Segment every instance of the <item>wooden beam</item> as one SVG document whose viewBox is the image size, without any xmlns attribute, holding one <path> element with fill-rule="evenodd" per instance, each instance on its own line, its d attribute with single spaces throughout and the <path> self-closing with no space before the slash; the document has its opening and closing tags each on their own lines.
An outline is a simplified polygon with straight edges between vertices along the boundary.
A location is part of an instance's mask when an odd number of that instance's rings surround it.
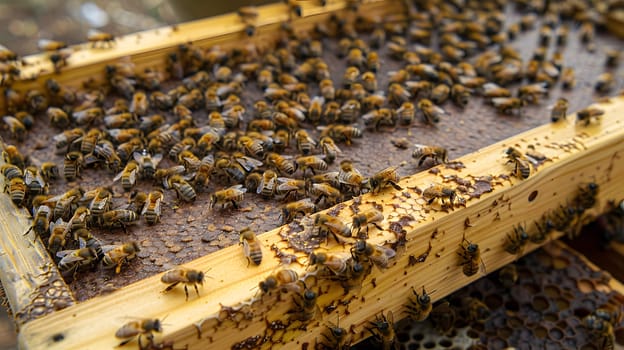
<svg viewBox="0 0 624 350">
<path fill-rule="evenodd" d="M 39 238 L 35 239 L 33 231 L 25 235 L 33 223 L 30 214 L 25 208 L 17 209 L 7 195 L 0 202 L 0 230 L 3 236 L 0 240 L 0 278 L 18 327 L 27 322 L 74 304 L 75 300 L 70 290 L 59 273 L 47 250 Z M 5 182 L 4 177 L 0 175 L 0 187 L 5 189 Z M 0 166 L 5 163 L 1 159 Z"/>
<path fill-rule="evenodd" d="M 396 241 L 397 226 L 407 231 L 407 243 L 388 269 L 381 271 L 375 268 L 362 284 L 345 295 L 342 287 L 334 281 L 307 279 L 308 287 L 319 293 L 318 304 L 322 312 L 322 321 L 315 320 L 304 326 L 300 321 L 289 322 L 289 310 L 295 309 L 290 294 L 259 296 L 257 284 L 280 268 L 267 247 L 274 245 L 288 253 L 298 254 L 298 262 L 288 267 L 306 274 L 307 255 L 291 251 L 282 237 L 290 229 L 282 227 L 259 236 L 264 246 L 265 259 L 259 267 L 248 267 L 240 247 L 233 246 L 196 260 L 186 265 L 206 272 L 211 276 L 197 299 L 192 292 L 187 303 L 181 287 L 167 294 L 160 293 L 164 287 L 158 275 L 128 286 L 107 296 L 98 297 L 26 324 L 18 337 L 22 349 L 95 349 L 115 346 L 119 341 L 113 335 L 127 317 L 146 317 L 165 318 L 164 338 L 191 349 L 205 348 L 208 344 L 215 348 L 230 348 L 241 342 L 265 341 L 264 348 L 283 343 L 313 346 L 328 323 L 335 323 L 340 316 L 340 326 L 348 330 L 353 342 L 368 335 L 364 327 L 377 313 L 391 311 L 400 315 L 414 288 L 432 290 L 432 299 L 437 300 L 481 277 L 482 272 L 470 277 L 463 275 L 457 252 L 463 236 L 479 245 L 486 271 L 490 272 L 518 258 L 522 254 L 512 255 L 503 250 L 508 236 L 516 225 L 525 225 L 531 233 L 535 230 L 533 223 L 545 214 L 568 204 L 577 194 L 579 184 L 594 181 L 600 186 L 596 207 L 588 211 L 599 212 L 608 200 L 624 196 L 623 175 L 624 127 L 621 116 L 624 112 L 624 98 L 620 97 L 596 106 L 605 111 L 602 121 L 585 126 L 574 122 L 574 115 L 559 123 L 541 126 L 458 159 L 465 167 L 455 170 L 445 165 L 401 179 L 402 191 L 386 190 L 378 194 L 367 194 L 327 210 L 349 224 L 357 206 L 359 212 L 375 206 L 382 209 L 385 219 L 381 224 L 383 230 L 371 229 L 369 242 L 379 244 Z M 468 188 L 475 188 L 486 183 L 476 183 L 480 177 L 491 177 L 492 191 L 479 197 L 461 194 L 466 207 L 443 211 L 439 204 L 428 205 L 419 192 L 432 184 L 444 184 L 455 188 L 460 184 Z M 511 175 L 512 167 L 507 163 L 503 153 L 510 145 L 526 151 L 530 146 L 550 158 L 525 181 Z M 321 247 L 322 251 L 348 255 L 350 246 L 330 243 Z M 410 265 L 410 257 L 417 258 L 428 250 L 430 243 L 432 248 L 425 260 Z M 531 242 L 521 253 L 527 253 L 539 247 Z M 557 232 L 553 239 L 564 233 Z"/>
</svg>

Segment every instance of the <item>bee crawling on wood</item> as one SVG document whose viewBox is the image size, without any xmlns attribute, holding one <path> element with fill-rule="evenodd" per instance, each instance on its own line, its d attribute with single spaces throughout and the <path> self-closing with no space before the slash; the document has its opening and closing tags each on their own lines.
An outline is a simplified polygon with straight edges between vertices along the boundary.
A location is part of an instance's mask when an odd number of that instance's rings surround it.
<svg viewBox="0 0 624 350">
<path fill-rule="evenodd" d="M 425 290 L 424 285 L 422 289 L 422 294 L 418 294 L 418 293 L 412 286 L 412 291 L 414 298 L 409 298 L 408 303 L 406 306 L 407 312 L 409 318 L 415 321 L 424 321 L 429 315 L 432 309 L 432 305 L 430 296 Z"/>
<path fill-rule="evenodd" d="M 445 186 L 437 184 L 434 184 L 424 190 L 422 194 L 424 199 L 426 200 L 428 204 L 431 204 L 438 199 L 441 205 L 445 205 L 445 199 L 448 199 L 449 205 L 453 206 L 457 198 L 458 198 L 456 190 L 450 187 Z"/>
<path fill-rule="evenodd" d="M 163 293 L 169 292 L 180 283 L 184 283 L 184 288 L 186 300 L 188 301 L 188 285 L 192 285 L 194 288 L 198 297 L 199 297 L 199 293 L 197 285 L 203 285 L 205 278 L 204 272 L 189 268 L 182 267 L 178 267 L 168 271 L 163 274 L 161 278 L 161 282 L 169 284 L 167 288 L 163 290 Z"/>
<path fill-rule="evenodd" d="M 357 229 L 358 236 L 362 227 L 366 227 L 366 231 L 368 232 L 369 225 L 374 225 L 377 229 L 382 230 L 382 229 L 378 224 L 384 220 L 384 216 L 382 212 L 376 209 L 371 209 L 364 212 L 359 213 L 353 217 L 352 225 L 352 229 Z"/>
<path fill-rule="evenodd" d="M 577 123 L 582 123 L 583 126 L 589 126 L 592 122 L 599 123 L 602 116 L 605 112 L 601 109 L 596 107 L 588 107 L 577 112 Z"/>
<path fill-rule="evenodd" d="M 511 254 L 521 254 L 524 248 L 528 242 L 530 237 L 523 225 L 519 225 L 513 228 L 513 232 L 507 236 L 507 241 L 504 247 L 505 251 Z"/>
<path fill-rule="evenodd" d="M 137 320 L 131 321 L 125 324 L 115 332 L 115 338 L 124 339 L 117 347 L 124 346 L 138 336 L 139 350 L 147 349 L 153 345 L 153 332 L 162 333 L 162 325 L 160 320 L 156 319 L 146 319 Z M 144 345 L 140 339 L 145 335 L 148 340 L 148 344 Z"/>
<path fill-rule="evenodd" d="M 565 120 L 567 113 L 567 108 L 569 107 L 569 103 L 567 99 L 563 98 L 559 98 L 555 103 L 555 104 L 550 107 L 551 111 L 551 122 L 555 123 L 561 120 Z"/>
<path fill-rule="evenodd" d="M 240 231 L 240 241 L 243 246 L 244 254 L 248 261 L 248 266 L 252 261 L 256 265 L 260 265 L 262 258 L 262 246 L 260 241 L 257 237 L 255 232 L 248 227 L 246 227 Z"/>
<path fill-rule="evenodd" d="M 481 257 L 480 252 L 480 248 L 478 245 L 467 240 L 464 235 L 462 238 L 462 241 L 460 245 L 460 250 L 458 254 L 461 258 L 460 266 L 463 266 L 463 273 L 467 276 L 472 276 L 476 274 L 480 269 L 485 272 L 485 265 Z"/>
<path fill-rule="evenodd" d="M 94 29 L 90 29 L 87 33 L 87 40 L 92 44 L 91 48 L 96 48 L 99 44 L 101 48 L 105 46 L 108 47 L 112 47 L 115 42 L 115 36 L 112 34 L 104 32 Z"/>
<path fill-rule="evenodd" d="M 317 303 L 318 294 L 310 289 L 305 289 L 303 293 L 293 294 L 293 302 L 297 308 L 288 312 L 291 313 L 290 320 L 298 320 L 304 322 L 308 322 L 314 319 L 320 320 L 322 314 L 320 309 Z"/>
<path fill-rule="evenodd" d="M 514 175 L 521 179 L 527 179 L 532 173 L 532 168 L 531 164 L 521 151 L 513 147 L 509 147 L 505 152 L 506 156 L 508 159 L 507 163 L 514 163 Z"/>
<path fill-rule="evenodd" d="M 412 154 L 412 157 L 418 160 L 418 167 L 422 166 L 424 162 L 428 159 L 432 159 L 435 163 L 435 164 L 446 163 L 448 162 L 448 153 L 447 149 L 442 147 L 436 146 L 431 146 L 419 144 L 414 145 L 415 148 Z"/>
<path fill-rule="evenodd" d="M 390 310 L 385 316 L 383 313 L 379 316 L 376 316 L 374 321 L 369 322 L 372 327 L 365 327 L 372 335 L 375 342 L 381 346 L 378 348 L 385 350 L 395 350 L 399 349 L 399 344 L 396 338 L 396 335 L 394 331 L 394 319 L 393 314 Z"/>
</svg>

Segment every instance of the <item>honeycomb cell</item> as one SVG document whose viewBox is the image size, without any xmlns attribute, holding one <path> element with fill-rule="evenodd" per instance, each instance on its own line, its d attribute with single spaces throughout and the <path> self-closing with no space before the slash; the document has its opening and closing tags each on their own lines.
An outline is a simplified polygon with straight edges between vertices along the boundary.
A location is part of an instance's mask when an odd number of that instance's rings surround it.
<svg viewBox="0 0 624 350">
<path fill-rule="evenodd" d="M 545 339 L 548 334 L 548 330 L 546 327 L 542 326 L 539 326 L 534 329 L 534 336 L 540 339 Z"/>
<path fill-rule="evenodd" d="M 559 287 L 555 285 L 548 285 L 544 287 L 544 294 L 549 298 L 554 298 L 558 297 L 561 293 L 561 291 Z"/>
<path fill-rule="evenodd" d="M 556 313 L 545 313 L 543 316 L 543 320 L 546 321 L 551 322 L 555 322 L 559 320 L 559 315 Z"/>
<path fill-rule="evenodd" d="M 492 309 L 496 309 L 503 305 L 504 300 L 503 299 L 501 295 L 497 294 L 490 294 L 485 297 L 484 301 L 488 308 Z"/>
<path fill-rule="evenodd" d="M 570 307 L 570 303 L 567 299 L 561 298 L 557 298 L 554 300 L 557 308 L 557 310 L 562 311 L 566 310 Z"/>
<path fill-rule="evenodd" d="M 554 327 L 550 329 L 548 333 L 550 339 L 552 340 L 559 341 L 563 339 L 564 337 L 564 331 L 561 329 L 557 327 Z"/>
<path fill-rule="evenodd" d="M 542 312 L 548 309 L 549 309 L 550 305 L 549 301 L 546 297 L 537 295 L 533 298 L 532 305 L 533 309 L 539 312 Z"/>
</svg>

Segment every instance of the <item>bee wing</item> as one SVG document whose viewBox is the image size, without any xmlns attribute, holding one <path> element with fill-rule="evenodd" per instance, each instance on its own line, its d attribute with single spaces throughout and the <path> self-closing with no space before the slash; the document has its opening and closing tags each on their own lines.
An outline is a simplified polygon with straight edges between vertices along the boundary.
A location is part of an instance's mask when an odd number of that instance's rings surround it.
<svg viewBox="0 0 624 350">
<path fill-rule="evenodd" d="M 63 258 L 72 253 L 76 251 L 77 250 L 71 249 L 70 250 L 66 250 L 58 251 L 56 254 L 57 257 L 62 258 Z"/>
<path fill-rule="evenodd" d="M 377 248 L 381 250 L 385 256 L 389 259 L 395 257 L 396 255 L 396 251 L 390 248 L 383 246 L 378 245 Z"/>
<path fill-rule="evenodd" d="M 163 155 L 161 154 L 157 154 L 151 157 L 154 168 L 156 168 L 163 158 Z"/>
<path fill-rule="evenodd" d="M 113 178 L 113 182 L 116 182 L 120 180 L 123 175 L 125 171 L 126 170 L 123 170 Z"/>
<path fill-rule="evenodd" d="M 237 185 L 231 187 L 231 188 L 237 191 L 242 193 L 246 193 L 247 192 L 247 188 L 243 187 L 242 183 Z"/>
<path fill-rule="evenodd" d="M 257 168 L 263 165 L 264 164 L 260 161 L 250 157 L 243 156 L 241 157 L 236 157 L 235 159 L 238 164 L 242 166 L 245 170 L 249 172 L 256 168 Z"/>
<path fill-rule="evenodd" d="M 144 156 L 142 154 L 138 152 L 134 152 L 133 155 L 133 159 L 140 164 L 142 164 Z"/>
<path fill-rule="evenodd" d="M 265 177 L 263 176 L 262 175 L 261 180 L 257 187 L 256 192 L 258 194 L 260 194 L 262 191 L 265 185 Z"/>
<path fill-rule="evenodd" d="M 104 253 L 106 253 L 113 250 L 113 249 L 117 248 L 117 245 L 104 245 L 102 246 L 101 246 L 103 254 Z"/>
</svg>

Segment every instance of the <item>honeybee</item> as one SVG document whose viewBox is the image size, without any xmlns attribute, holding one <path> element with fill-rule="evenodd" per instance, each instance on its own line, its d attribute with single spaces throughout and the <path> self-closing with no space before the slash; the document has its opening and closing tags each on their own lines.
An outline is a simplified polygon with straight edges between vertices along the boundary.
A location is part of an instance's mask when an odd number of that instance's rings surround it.
<svg viewBox="0 0 624 350">
<path fill-rule="evenodd" d="M 514 163 L 514 175 L 521 179 L 527 179 L 532 173 L 532 168 L 531 164 L 525 156 L 517 149 L 513 147 L 509 147 L 505 152 L 506 156 L 508 159 L 507 163 Z"/>
<path fill-rule="evenodd" d="M 599 75 L 594 86 L 595 91 L 599 93 L 605 93 L 611 90 L 615 85 L 615 80 L 613 74 L 609 72 L 607 72 Z"/>
<path fill-rule="evenodd" d="M 300 288 L 297 282 L 299 282 L 299 276 L 297 272 L 293 270 L 289 269 L 281 269 L 274 274 L 269 276 L 263 281 L 259 282 L 259 287 L 262 292 L 266 293 L 279 287 L 282 290 L 288 290 L 298 292 L 300 292 Z"/>
<path fill-rule="evenodd" d="M 111 47 L 114 45 L 115 39 L 114 35 L 100 31 L 96 29 L 90 29 L 87 33 L 87 40 L 92 43 L 91 48 L 97 48 L 98 44 L 102 47 Z"/>
<path fill-rule="evenodd" d="M 118 274 L 120 273 L 122 265 L 130 260 L 135 258 L 137 253 L 141 250 L 137 242 L 132 241 L 119 245 L 115 245 L 103 246 L 102 249 L 104 255 L 102 259 L 102 264 L 105 269 L 110 269 L 115 267 L 115 273 Z"/>
<path fill-rule="evenodd" d="M 315 253 L 311 253 L 309 256 L 309 266 L 316 265 L 320 269 L 326 269 L 330 271 L 335 275 L 340 276 L 344 274 L 347 270 L 348 266 L 347 262 L 349 258 L 347 257 L 334 254 L 329 254 L 322 252 Z"/>
<path fill-rule="evenodd" d="M 448 98 L 450 94 L 450 89 L 448 85 L 442 84 L 438 84 L 432 89 L 430 99 L 431 97 L 432 102 L 439 105 L 445 103 Z"/>
<path fill-rule="evenodd" d="M 575 72 L 573 68 L 571 67 L 564 67 L 561 74 L 562 87 L 567 90 L 567 89 L 571 89 L 575 87 L 576 83 Z"/>
<path fill-rule="evenodd" d="M 12 145 L 7 145 L 4 149 L 2 153 L 3 158 L 6 163 L 14 165 L 21 169 L 25 168 L 26 159 L 20 152 L 16 146 Z"/>
<path fill-rule="evenodd" d="M 308 179 L 306 183 L 306 191 L 308 195 L 312 197 L 316 197 L 315 204 L 319 203 L 323 200 L 325 200 L 325 204 L 332 205 L 337 203 L 341 197 L 341 191 L 326 183 L 314 183 Z"/>
<path fill-rule="evenodd" d="M 598 194 L 599 190 L 599 185 L 594 182 L 580 184 L 578 192 L 574 200 L 575 204 L 579 210 L 586 210 L 592 208 L 596 203 L 596 198 Z"/>
<path fill-rule="evenodd" d="M 228 188 L 223 190 L 217 191 L 211 195 L 211 201 L 210 205 L 212 209 L 216 206 L 220 206 L 221 208 L 225 208 L 230 205 L 238 210 L 240 202 L 244 199 L 244 194 L 248 191 L 240 184 Z"/>
<path fill-rule="evenodd" d="M 12 137 L 14 138 L 19 142 L 23 142 L 26 131 L 26 126 L 18 119 L 12 116 L 4 116 L 3 121 L 8 127 Z"/>
<path fill-rule="evenodd" d="M 292 320 L 296 320 L 304 322 L 308 322 L 314 319 L 320 318 L 321 314 L 320 309 L 317 304 L 317 293 L 310 289 L 306 289 L 300 294 L 298 293 L 293 296 L 293 302 L 297 308 L 288 312 L 292 314 L 290 318 Z"/>
<path fill-rule="evenodd" d="M 34 166 L 28 166 L 24 171 L 23 178 L 24 182 L 27 187 L 29 197 L 33 197 L 42 194 L 46 194 L 48 190 L 48 186 L 46 182 L 43 178 L 39 170 Z"/>
<path fill-rule="evenodd" d="M 511 97 L 496 97 L 491 100 L 492 104 L 497 110 L 499 113 L 508 114 L 521 113 L 521 108 L 525 105 L 525 101 L 519 98 Z"/>
<path fill-rule="evenodd" d="M 72 117 L 77 125 L 90 125 L 100 119 L 104 116 L 104 111 L 99 107 L 92 107 L 83 110 L 72 113 Z M 62 120 L 66 118 L 60 113 L 57 113 L 57 115 L 51 115 L 50 111 L 52 107 L 48 109 L 48 115 L 50 116 L 52 124 L 60 128 L 68 126 L 65 121 Z M 56 120 L 52 118 L 56 118 L 60 121 L 54 121 Z"/>
<path fill-rule="evenodd" d="M 548 88 L 542 83 L 534 83 L 536 84 L 522 85 L 518 90 L 518 97 L 527 103 L 531 103 L 535 104 L 539 103 L 539 96 L 548 96 L 549 92 Z"/>
<path fill-rule="evenodd" d="M 0 45 L 0 62 L 15 61 L 18 59 L 18 55 L 16 53 L 9 49 L 5 46 L 1 44 Z"/>
<path fill-rule="evenodd" d="M 147 202 L 148 194 L 142 191 L 134 190 L 129 196 L 127 208 L 125 209 L 134 211 L 138 215 L 142 214 Z"/>
<path fill-rule="evenodd" d="M 609 322 L 597 316 L 592 314 L 587 316 L 583 319 L 583 323 L 590 331 L 594 340 L 600 349 L 615 349 L 615 335 L 613 325 Z"/>
<path fill-rule="evenodd" d="M 62 259 L 58 263 L 59 270 L 64 276 L 68 276 L 71 273 L 76 273 L 79 269 L 96 263 L 98 258 L 97 253 L 93 248 L 88 248 L 86 247 L 73 250 L 65 250 L 57 252 L 56 256 Z"/>
<path fill-rule="evenodd" d="M 130 191 L 134 186 L 140 170 L 139 164 L 136 161 L 132 160 L 127 163 L 122 172 L 121 172 L 112 180 L 115 182 L 121 179 L 121 183 L 122 187 L 125 191 Z"/>
<path fill-rule="evenodd" d="M 378 344 L 379 349 L 387 350 L 398 349 L 399 345 L 394 329 L 394 319 L 392 311 L 389 311 L 386 316 L 382 313 L 380 317 L 376 315 L 375 321 L 370 322 L 372 328 L 367 328 L 370 333 L 372 334 L 374 342 Z"/>
<path fill-rule="evenodd" d="M 162 154 L 157 154 L 153 156 L 148 153 L 146 149 L 141 152 L 134 152 L 133 155 L 134 160 L 138 163 L 140 167 L 141 173 L 144 178 L 153 179 L 156 169 L 158 165 L 162 159 Z"/>
<path fill-rule="evenodd" d="M 439 146 L 431 146 L 419 144 L 414 144 L 415 148 L 412 154 L 412 157 L 418 160 L 418 167 L 422 166 L 424 162 L 428 159 L 432 159 L 435 164 L 446 163 L 448 162 L 448 153 L 447 149 Z"/>
<path fill-rule="evenodd" d="M 48 240 L 48 249 L 53 255 L 65 246 L 68 233 L 69 233 L 70 227 L 69 223 L 65 222 L 60 218 L 54 222 L 50 222 L 49 229 L 50 227 L 50 236 Z"/>
<path fill-rule="evenodd" d="M 417 105 L 418 108 L 421 112 L 424 119 L 425 123 L 432 125 L 438 123 L 441 116 L 447 115 L 446 111 L 438 106 L 434 105 L 432 101 L 428 99 L 421 99 Z"/>
<path fill-rule="evenodd" d="M 351 254 L 354 259 L 359 262 L 371 262 L 380 269 L 387 269 L 390 260 L 396 256 L 396 251 L 390 248 L 379 245 L 370 244 L 363 239 L 358 239 L 352 247 L 351 250 Z"/>
<path fill-rule="evenodd" d="M 400 179 L 397 170 L 400 166 L 389 167 L 382 170 L 378 172 L 369 178 L 368 183 L 370 187 L 373 194 L 377 193 L 388 186 L 392 186 L 396 190 L 402 190 L 402 187 L 397 184 Z"/>
<path fill-rule="evenodd" d="M 559 121 L 560 120 L 565 120 L 566 118 L 567 113 L 567 109 L 569 106 L 568 100 L 564 98 L 558 98 L 554 105 L 551 108 L 551 122 L 555 123 Z"/>
<path fill-rule="evenodd" d="M 353 66 L 348 66 L 345 70 L 345 71 L 343 75 L 343 84 L 345 88 L 349 88 L 352 84 L 356 83 L 359 79 L 360 74 L 360 70 L 357 67 Z"/>
<path fill-rule="evenodd" d="M 361 107 L 363 112 L 367 112 L 372 110 L 381 108 L 382 105 L 385 104 L 386 100 L 385 96 L 381 93 L 375 93 L 377 94 L 372 94 L 365 97 L 361 100 Z"/>
<path fill-rule="evenodd" d="M 334 141 L 339 142 L 343 142 L 348 145 L 352 145 L 352 138 L 362 138 L 362 130 L 356 127 L 339 124 L 330 124 L 322 132 L 321 136 L 330 136 Z"/>
<path fill-rule="evenodd" d="M 584 122 L 583 126 L 588 126 L 592 122 L 596 122 L 596 123 L 600 122 L 601 117 L 604 113 L 604 110 L 596 107 L 587 107 L 587 108 L 577 111 L 577 123 Z"/>
<path fill-rule="evenodd" d="M 21 207 L 25 200 L 27 191 L 27 187 L 22 177 L 15 177 L 11 179 L 5 185 L 5 192 L 8 192 L 11 199 L 13 203 L 19 207 Z"/>
<path fill-rule="evenodd" d="M 167 185 L 167 188 L 173 188 L 176 192 L 177 198 L 187 202 L 193 202 L 196 198 L 196 191 L 184 177 L 180 175 L 173 175 L 168 177 L 166 181 Z"/>
<path fill-rule="evenodd" d="M 282 224 L 290 223 L 298 214 L 303 216 L 308 215 L 317 211 L 316 205 L 309 198 L 305 198 L 300 200 L 293 202 L 288 203 L 282 207 L 280 218 L 281 218 Z"/>
<path fill-rule="evenodd" d="M 102 214 L 102 227 L 107 228 L 121 227 L 125 229 L 129 225 L 134 224 L 138 222 L 139 217 L 135 211 L 124 209 L 116 209 L 107 211 Z"/>
<path fill-rule="evenodd" d="M 498 278 L 502 285 L 506 288 L 510 288 L 517 282 L 518 278 L 518 274 L 516 266 L 513 264 L 508 264 L 499 270 L 498 274 Z"/>
<path fill-rule="evenodd" d="M 63 49 L 67 47 L 67 45 L 65 42 L 48 39 L 42 39 L 38 40 L 37 45 L 38 49 L 42 51 L 57 51 Z"/>
<path fill-rule="evenodd" d="M 116 347 L 120 347 L 128 343 L 138 336 L 139 349 L 147 349 L 153 345 L 153 332 L 162 333 L 162 325 L 159 319 L 142 319 L 140 320 L 130 321 L 116 331 L 115 336 L 120 339 L 125 339 Z M 143 346 L 141 339 L 144 334 L 148 339 L 148 344 Z"/>
<path fill-rule="evenodd" d="M 328 136 L 323 136 L 319 141 L 319 147 L 321 148 L 322 152 L 325 157 L 325 161 L 329 164 L 332 164 L 338 154 L 342 153 L 339 147 L 335 144 L 333 139 Z"/>
<path fill-rule="evenodd" d="M 414 298 L 409 298 L 406 306 L 407 312 L 409 318 L 415 321 L 424 321 L 428 317 L 432 310 L 432 305 L 430 296 L 426 293 L 424 285 L 420 296 L 417 291 L 412 287 L 412 291 Z"/>
<path fill-rule="evenodd" d="M 55 127 L 60 129 L 64 129 L 68 127 L 70 121 L 68 116 L 66 112 L 60 108 L 54 107 L 50 107 L 46 109 L 46 114 L 50 121 L 50 124 Z M 84 111 L 74 113 L 74 114 L 79 113 L 84 113 Z"/>
<path fill-rule="evenodd" d="M 70 227 L 72 232 L 76 233 L 75 232 L 81 229 L 86 229 L 91 215 L 90 210 L 86 207 L 80 205 L 75 211 L 68 223 Z M 77 237 L 74 233 L 74 239 L 78 240 Z"/>
<path fill-rule="evenodd" d="M 240 242 L 243 246 L 244 254 L 248 261 L 248 266 L 252 262 L 256 265 L 260 265 L 262 258 L 262 245 L 260 241 L 257 237 L 255 232 L 248 227 L 246 227 L 239 232 L 240 236 Z"/>
<path fill-rule="evenodd" d="M 297 169 L 302 169 L 303 176 L 305 176 L 307 169 L 311 170 L 313 174 L 316 174 L 316 171 L 323 171 L 327 170 L 328 166 L 325 161 L 323 156 L 312 155 L 308 156 L 302 156 L 295 158 L 295 164 Z"/>
<path fill-rule="evenodd" d="M 323 332 L 321 334 L 323 340 L 321 343 L 317 342 L 315 349 L 336 349 L 340 350 L 349 349 L 351 346 L 351 338 L 348 334 L 347 330 L 331 323 L 326 326 L 328 328 Z"/>
<path fill-rule="evenodd" d="M 396 123 L 395 117 L 390 109 L 386 108 L 382 108 L 380 109 L 376 109 L 362 116 L 362 120 L 364 121 L 364 125 L 368 128 L 372 128 L 377 131 L 382 126 L 394 126 Z"/>
<path fill-rule="evenodd" d="M 259 183 L 257 187 L 256 192 L 266 198 L 270 198 L 275 194 L 277 187 L 277 175 L 274 171 L 270 170 L 266 170 L 263 174 Z"/>
<path fill-rule="evenodd" d="M 338 181 L 341 188 L 346 188 L 351 192 L 355 194 L 359 194 L 362 188 L 366 184 L 366 180 L 362 174 L 353 165 L 351 161 L 347 160 L 343 160 L 340 164 L 340 168 L 338 172 Z"/>
<path fill-rule="evenodd" d="M 464 236 L 460 245 L 460 250 L 458 254 L 461 258 L 460 266 L 463 266 L 463 271 L 464 275 L 468 276 L 472 276 L 480 270 L 485 271 L 485 266 L 481 257 L 480 253 L 480 249 L 478 245 L 467 240 Z"/>
<path fill-rule="evenodd" d="M 82 168 L 84 160 L 82 153 L 74 151 L 67 153 L 64 159 L 64 168 L 63 173 L 64 177 L 67 181 L 71 181 L 80 176 L 80 172 Z"/>
<path fill-rule="evenodd" d="M 169 285 L 162 291 L 165 293 L 170 291 L 180 283 L 184 283 L 185 300 L 188 301 L 188 285 L 193 285 L 197 295 L 199 298 L 199 293 L 197 285 L 203 285 L 205 278 L 204 272 L 189 268 L 183 267 L 177 267 L 164 273 L 161 278 L 161 282 Z"/>
<path fill-rule="evenodd" d="M 326 100 L 333 100 L 335 97 L 335 88 L 331 79 L 324 79 L 319 82 L 319 89 L 322 97 Z"/>
<path fill-rule="evenodd" d="M 49 232 L 50 224 L 53 217 L 52 207 L 51 209 L 48 205 L 42 205 L 37 206 L 33 216 L 33 222 L 32 226 L 28 229 L 24 235 L 28 234 L 32 229 L 38 237 L 42 237 Z"/>
<path fill-rule="evenodd" d="M 529 236 L 524 226 L 520 225 L 514 227 L 513 232 L 507 236 L 507 241 L 504 246 L 505 251 L 511 254 L 521 254 L 525 246 L 529 240 Z"/>
<path fill-rule="evenodd" d="M 314 227 L 317 228 L 320 236 L 326 237 L 328 233 L 332 234 L 336 241 L 341 242 L 341 241 L 338 237 L 338 235 L 345 237 L 351 237 L 352 233 L 349 227 L 342 222 L 341 219 L 331 216 L 327 214 L 322 213 L 316 215 L 314 221 Z"/>
<path fill-rule="evenodd" d="M 21 169 L 16 166 L 12 164 L 3 164 L 1 168 L 0 168 L 2 173 L 6 180 L 10 180 L 17 177 L 23 177 L 23 174 Z"/>
<path fill-rule="evenodd" d="M 618 66 L 621 54 L 620 50 L 614 49 L 607 49 L 606 52 L 606 58 L 605 65 L 610 68 L 615 68 Z"/>
<path fill-rule="evenodd" d="M 159 190 L 156 190 L 149 193 L 145 204 L 142 209 L 141 214 L 145 219 L 149 226 L 157 223 L 160 221 L 161 209 L 161 203 L 164 198 L 163 192 Z"/>
<path fill-rule="evenodd" d="M 408 102 L 411 96 L 410 92 L 401 85 L 397 83 L 392 83 L 388 88 L 388 101 L 396 106 L 400 106 L 403 102 Z"/>
<path fill-rule="evenodd" d="M 384 220 L 384 216 L 382 212 L 376 209 L 370 209 L 360 213 L 354 216 L 352 220 L 352 228 L 357 230 L 358 236 L 362 227 L 366 227 L 368 233 L 368 225 L 374 225 L 377 229 L 382 230 L 382 229 L 378 224 Z"/>
<path fill-rule="evenodd" d="M 304 155 L 309 155 L 316 146 L 316 142 L 311 138 L 305 130 L 301 129 L 295 133 L 295 138 L 297 145 L 297 149 Z"/>
</svg>

